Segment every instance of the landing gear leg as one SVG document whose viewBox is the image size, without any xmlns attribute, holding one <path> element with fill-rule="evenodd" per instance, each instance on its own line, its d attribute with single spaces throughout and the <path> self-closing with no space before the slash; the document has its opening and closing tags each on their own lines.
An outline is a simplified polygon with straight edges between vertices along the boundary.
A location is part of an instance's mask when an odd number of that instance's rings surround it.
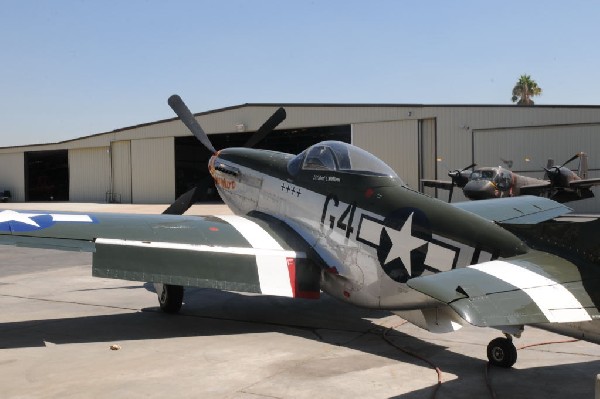
<svg viewBox="0 0 600 399">
<path fill-rule="evenodd" d="M 496 338 L 489 343 L 487 349 L 487 356 L 490 364 L 501 367 L 508 368 L 512 367 L 515 363 L 517 359 L 517 351 L 509 334 L 506 338 Z"/>
<path fill-rule="evenodd" d="M 167 313 L 173 314 L 178 313 L 182 306 L 183 302 L 183 296 L 184 290 L 183 286 L 158 283 L 154 284 L 157 294 L 159 303 L 161 310 Z"/>
</svg>

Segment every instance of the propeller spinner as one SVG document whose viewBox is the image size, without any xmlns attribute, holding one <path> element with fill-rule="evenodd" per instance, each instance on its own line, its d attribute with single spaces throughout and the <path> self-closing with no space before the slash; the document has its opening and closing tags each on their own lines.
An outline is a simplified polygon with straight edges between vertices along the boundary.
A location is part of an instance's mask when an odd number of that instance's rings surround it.
<svg viewBox="0 0 600 399">
<path fill-rule="evenodd" d="M 547 178 L 550 180 L 552 187 L 559 186 L 557 187 L 562 187 L 564 184 L 562 177 L 563 173 L 561 172 L 562 168 L 574 160 L 580 157 L 581 153 L 577 153 L 561 165 L 555 165 L 544 168 Z"/>
<path fill-rule="evenodd" d="M 467 170 L 476 166 L 476 164 L 474 163 L 465 167 L 461 170 L 449 171 L 447 175 L 451 178 L 452 184 L 450 189 L 448 202 L 452 201 L 453 190 L 456 185 L 461 188 L 465 186 L 469 180 L 468 176 L 463 175 L 463 172 Z"/>
</svg>

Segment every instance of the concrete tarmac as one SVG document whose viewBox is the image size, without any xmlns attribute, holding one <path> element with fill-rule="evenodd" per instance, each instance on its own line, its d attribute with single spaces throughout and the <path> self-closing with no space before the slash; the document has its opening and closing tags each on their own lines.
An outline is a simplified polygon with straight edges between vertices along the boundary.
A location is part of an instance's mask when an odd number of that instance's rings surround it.
<svg viewBox="0 0 600 399">
<path fill-rule="evenodd" d="M 511 369 L 486 368 L 486 347 L 489 341 L 501 335 L 497 330 L 468 327 L 455 333 L 438 335 L 424 331 L 387 312 L 359 309 L 323 295 L 320 300 L 303 300 L 244 294 L 206 289 L 186 289 L 184 309 L 176 316 L 159 312 L 156 296 L 150 284 L 91 277 L 91 254 L 1 246 L 0 251 L 0 398 L 152 398 L 156 397 L 257 399 L 264 398 L 433 398 L 439 376 L 429 362 L 440 369 L 442 381 L 435 398 L 593 398 L 596 376 L 600 371 L 600 346 L 582 341 L 557 343 L 519 350 L 517 364 Z M 128 206 L 97 204 L 39 204 L 1 204 L 0 208 L 153 213 L 159 213 L 166 205 Z M 522 338 L 515 341 L 516 346 L 570 340 L 566 337 L 533 328 L 526 328 Z M 223 206 L 195 206 L 189 214 L 217 214 L 230 213 Z"/>
</svg>

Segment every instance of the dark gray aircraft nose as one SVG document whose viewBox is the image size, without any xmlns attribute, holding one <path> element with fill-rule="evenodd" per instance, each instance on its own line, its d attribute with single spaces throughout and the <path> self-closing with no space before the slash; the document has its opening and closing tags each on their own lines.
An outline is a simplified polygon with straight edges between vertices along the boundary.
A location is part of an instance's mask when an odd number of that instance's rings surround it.
<svg viewBox="0 0 600 399">
<path fill-rule="evenodd" d="M 463 191 L 466 197 L 472 200 L 476 200 L 485 199 L 495 198 L 497 190 L 495 186 L 491 181 L 485 180 L 472 180 L 467 183 L 463 189 Z"/>
</svg>

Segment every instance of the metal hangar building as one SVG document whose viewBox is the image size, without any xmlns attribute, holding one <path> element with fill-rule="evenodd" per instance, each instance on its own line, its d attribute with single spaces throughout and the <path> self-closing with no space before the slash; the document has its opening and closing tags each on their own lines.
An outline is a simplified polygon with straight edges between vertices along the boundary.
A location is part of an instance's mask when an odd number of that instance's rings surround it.
<svg viewBox="0 0 600 399">
<path fill-rule="evenodd" d="M 296 154 L 314 143 L 325 140 L 338 140 L 352 143 L 376 155 L 390 165 L 411 188 L 420 189 L 419 179 L 447 179 L 448 169 L 461 169 L 473 162 L 481 166 L 503 166 L 503 160 L 511 160 L 513 172 L 540 178 L 544 176 L 544 167 L 550 157 L 560 165 L 576 153 L 584 151 L 589 155 L 589 177 L 600 177 L 600 106 L 539 106 L 525 107 L 510 105 L 327 104 L 246 104 L 195 114 L 197 119 L 217 149 L 241 145 L 282 105 L 288 116 L 259 147 Z M 0 190 L 10 190 L 14 201 L 52 201 L 146 203 L 169 203 L 208 174 L 207 161 L 210 155 L 176 117 L 56 143 L 0 148 Z M 600 187 L 595 187 L 595 198 L 568 203 L 577 212 L 600 213 Z M 428 189 L 424 192 L 444 200 L 448 198 L 447 191 Z M 460 189 L 455 191 L 453 201 L 465 200 Z M 208 198 L 217 200 L 214 190 Z M 576 160 L 569 167 L 577 170 Z"/>
</svg>

